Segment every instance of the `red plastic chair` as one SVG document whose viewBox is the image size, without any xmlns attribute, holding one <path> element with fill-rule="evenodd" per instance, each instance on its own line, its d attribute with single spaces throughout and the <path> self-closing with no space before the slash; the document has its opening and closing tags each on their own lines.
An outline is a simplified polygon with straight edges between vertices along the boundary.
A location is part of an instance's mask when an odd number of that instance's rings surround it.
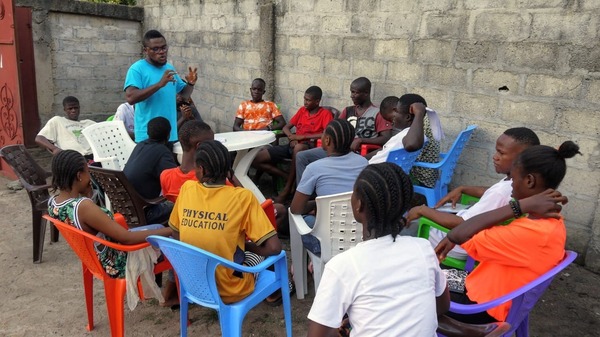
<svg viewBox="0 0 600 337">
<path fill-rule="evenodd" d="M 83 231 L 51 217 L 48 215 L 43 215 L 45 219 L 53 223 L 63 236 L 80 259 L 82 263 L 83 280 L 88 321 L 87 330 L 90 331 L 94 329 L 93 314 L 93 276 L 104 282 L 107 309 L 110 324 L 111 336 L 116 337 L 124 336 L 124 298 L 126 290 L 126 280 L 123 278 L 112 278 L 106 274 L 98 258 L 94 248 L 94 243 L 96 242 L 112 248 L 124 251 L 135 251 L 149 246 L 149 243 L 144 243 L 133 245 L 124 245 L 106 241 L 96 236 Z M 161 273 L 166 270 L 173 269 L 170 263 L 167 259 L 155 265 L 154 274 Z M 119 222 L 123 227 L 127 228 L 123 216 L 119 214 L 115 214 L 115 221 Z M 143 294 L 141 290 L 141 286 L 138 282 L 138 287 L 141 299 L 143 299 Z"/>
<path fill-rule="evenodd" d="M 371 144 L 361 144 L 361 148 L 360 153 L 361 156 L 365 156 L 365 155 L 374 150 L 382 148 L 382 146 L 381 145 Z M 321 139 L 318 139 L 316 143 L 316 147 L 321 147 L 322 145 Z"/>
</svg>

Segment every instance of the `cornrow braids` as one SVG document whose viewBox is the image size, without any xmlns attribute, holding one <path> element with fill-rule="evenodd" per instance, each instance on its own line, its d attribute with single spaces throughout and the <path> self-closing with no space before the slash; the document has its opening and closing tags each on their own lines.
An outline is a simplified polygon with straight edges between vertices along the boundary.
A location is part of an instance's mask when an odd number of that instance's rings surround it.
<svg viewBox="0 0 600 337">
<path fill-rule="evenodd" d="M 203 180 L 202 182 L 206 182 L 217 183 L 233 176 L 232 163 L 231 157 L 226 147 L 221 142 L 214 140 L 209 140 L 200 144 L 195 155 L 195 162 L 197 166 L 202 167 L 204 171 Z"/>
<path fill-rule="evenodd" d="M 562 181 L 566 173 L 566 159 L 574 157 L 576 154 L 580 154 L 578 145 L 571 141 L 566 141 L 557 149 L 543 145 L 534 145 L 522 151 L 514 165 L 519 165 L 522 169 L 522 174 L 531 174 L 535 173 L 540 175 L 543 179 L 547 188 L 556 189 Z"/>
<path fill-rule="evenodd" d="M 355 137 L 355 130 L 351 123 L 344 119 L 332 119 L 328 124 L 324 132 L 328 136 L 330 137 L 333 143 L 334 147 L 334 152 L 341 155 L 345 155 L 351 151 L 350 147 Z"/>
<path fill-rule="evenodd" d="M 85 159 L 79 152 L 72 150 L 62 150 L 53 156 L 51 165 L 52 171 L 52 186 L 53 192 L 57 190 L 62 190 L 71 191 L 73 183 L 77 177 L 77 172 L 82 172 L 87 164 Z"/>
<path fill-rule="evenodd" d="M 357 198 L 365 205 L 368 219 L 367 223 L 368 235 L 374 235 L 376 238 L 391 234 L 394 240 L 399 233 L 406 225 L 406 219 L 402 216 L 407 210 L 410 205 L 413 194 L 412 182 L 408 176 L 398 165 L 388 162 L 369 165 L 361 172 L 356 181 L 354 189 Z"/>
</svg>

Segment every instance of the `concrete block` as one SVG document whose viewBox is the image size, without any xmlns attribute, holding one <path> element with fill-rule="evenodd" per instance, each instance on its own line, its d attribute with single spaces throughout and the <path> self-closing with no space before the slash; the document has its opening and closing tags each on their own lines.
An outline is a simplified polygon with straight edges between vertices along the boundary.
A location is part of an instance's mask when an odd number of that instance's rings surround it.
<svg viewBox="0 0 600 337">
<path fill-rule="evenodd" d="M 417 86 L 408 88 L 407 93 L 416 93 L 424 97 L 429 107 L 437 112 L 442 115 L 446 112 L 452 111 L 451 110 L 450 102 L 448 92 L 449 91 L 445 90 L 436 89 L 429 87 L 425 87 Z M 416 83 L 415 84 L 420 85 L 423 83 Z"/>
<path fill-rule="evenodd" d="M 352 17 L 350 27 L 350 32 L 354 34 L 363 36 L 364 35 L 368 36 L 372 38 L 377 38 L 383 36 L 388 37 L 390 36 L 383 33 L 386 28 L 386 19 L 388 16 L 383 15 L 379 13 L 369 13 L 364 15 L 356 15 Z"/>
<path fill-rule="evenodd" d="M 124 41 L 118 41 L 114 42 L 115 44 L 115 51 L 119 53 L 120 54 L 125 54 L 140 58 L 142 57 L 143 52 L 143 48 L 141 44 L 133 43 L 130 42 L 126 40 Z"/>
<path fill-rule="evenodd" d="M 122 40 L 126 40 L 130 41 L 139 34 L 138 30 L 129 31 L 123 27 L 115 26 L 106 26 L 101 29 L 100 34 L 97 32 L 93 32 L 97 35 L 92 36 L 92 38 L 97 37 L 102 38 L 100 39 L 117 41 Z"/>
<path fill-rule="evenodd" d="M 63 72 L 57 70 L 56 78 L 62 78 L 81 79 L 85 79 L 94 78 L 93 74 L 93 70 L 92 68 L 72 66 L 69 66 L 62 69 L 67 71 Z"/>
<path fill-rule="evenodd" d="M 565 223 L 567 232 L 567 236 L 566 249 L 575 251 L 579 253 L 579 259 L 587 261 L 586 252 L 589 251 L 589 247 L 591 234 L 591 230 L 587 224 L 582 224 L 571 221 L 567 218 L 565 218 Z M 585 267 L 588 268 L 587 262 Z"/>
<path fill-rule="evenodd" d="M 343 38 L 342 53 L 344 55 L 351 55 L 355 58 L 363 58 L 372 59 L 373 55 L 374 45 L 374 41 L 370 39 L 364 38 Z"/>
<path fill-rule="evenodd" d="M 292 51 L 301 51 L 309 53 L 312 49 L 311 50 L 312 44 L 311 37 L 309 36 L 289 36 L 288 39 L 289 49 Z"/>
<path fill-rule="evenodd" d="M 569 223 L 586 224 L 585 226 L 588 231 L 588 239 L 589 237 L 589 231 L 591 222 L 593 218 L 593 212 L 595 208 L 595 204 L 594 200 L 592 200 L 565 192 L 564 194 L 569 198 L 569 203 L 564 206 L 561 212 L 565 218 Z M 560 185 L 559 190 L 563 191 Z"/>
<path fill-rule="evenodd" d="M 517 0 L 517 7 L 522 8 L 530 9 L 535 8 L 563 8 L 567 6 L 567 1 L 563 0 Z"/>
<path fill-rule="evenodd" d="M 452 111 L 464 117 L 468 121 L 476 124 L 483 119 L 492 119 L 496 118 L 496 113 L 498 106 L 498 98 L 490 96 L 478 94 L 464 93 L 457 92 L 454 99 Z"/>
<path fill-rule="evenodd" d="M 375 42 L 374 57 L 380 59 L 388 59 L 397 60 L 400 58 L 407 58 L 409 54 L 409 43 L 407 40 L 395 39 L 390 40 L 376 40 Z"/>
<path fill-rule="evenodd" d="M 332 97 L 338 97 L 343 94 L 342 81 L 337 78 L 330 76 L 315 76 L 314 80 L 314 84 L 320 87 L 323 92 L 323 96 Z M 323 105 L 323 99 L 322 102 Z"/>
<path fill-rule="evenodd" d="M 300 14 L 312 13 L 315 7 L 315 2 L 316 1 L 313 0 L 309 1 L 291 1 L 290 6 L 290 12 L 295 13 L 302 13 Z"/>
<path fill-rule="evenodd" d="M 391 61 L 387 63 L 387 71 L 386 78 L 387 80 L 396 82 L 397 81 L 413 84 L 417 84 L 423 82 L 423 66 L 414 63 L 400 62 L 395 62 Z"/>
<path fill-rule="evenodd" d="M 73 53 L 82 52 L 86 52 L 90 51 L 90 44 L 88 43 L 82 43 L 82 41 L 76 40 L 58 40 L 57 43 L 58 47 L 58 51 L 69 52 Z"/>
<path fill-rule="evenodd" d="M 320 23 L 321 28 L 320 32 L 324 34 L 346 34 L 350 32 L 351 22 L 351 17 L 342 15 L 337 15 L 335 16 L 326 16 L 322 18 L 316 18 Z M 312 26 L 315 28 L 313 31 L 317 30 L 318 26 L 317 27 L 316 23 Z"/>
<path fill-rule="evenodd" d="M 330 56 L 339 57 L 342 50 L 342 43 L 343 41 L 341 36 L 329 35 L 328 36 L 322 35 L 316 35 L 312 37 L 314 48 L 314 54 L 319 55 L 325 55 Z"/>
<path fill-rule="evenodd" d="M 467 71 L 463 69 L 449 67 L 430 65 L 425 67 L 425 82 L 436 87 L 447 87 L 458 88 L 465 87 L 467 82 Z"/>
<path fill-rule="evenodd" d="M 96 42 L 91 43 L 89 48 L 90 52 L 111 53 L 116 51 L 115 45 L 115 41 L 106 41 L 102 42 L 98 41 L 94 41 Z"/>
<path fill-rule="evenodd" d="M 98 32 L 96 28 L 88 27 L 76 27 L 72 30 L 74 30 L 74 37 L 78 39 L 85 39 L 83 40 L 92 39 L 96 39 L 98 36 Z"/>
<path fill-rule="evenodd" d="M 331 0 L 315 0 L 314 9 L 316 13 L 338 13 L 343 12 L 344 8 L 344 3 L 343 1 Z"/>
<path fill-rule="evenodd" d="M 455 15 L 443 12 L 426 12 L 424 15 L 424 30 L 421 35 L 422 37 L 433 38 L 449 38 L 458 39 L 467 35 L 467 30 L 464 28 L 467 27 L 467 15 Z"/>
<path fill-rule="evenodd" d="M 579 109 L 566 109 L 563 113 L 560 119 L 560 131 L 573 135 L 584 135 L 597 138 L 600 134 L 600 115 L 597 110 Z"/>
<path fill-rule="evenodd" d="M 313 80 L 311 76 L 311 75 L 305 73 L 295 72 L 290 72 L 289 75 L 289 85 L 290 87 L 295 89 L 296 90 L 305 90 L 309 87 L 313 85 Z"/>
<path fill-rule="evenodd" d="M 562 182 L 559 187 L 560 191 L 566 194 L 575 195 L 580 198 L 591 200 L 594 200 L 599 195 L 600 189 L 600 171 L 590 171 L 587 169 L 580 169 L 570 166 L 572 159 L 567 159 L 567 172 Z M 593 214 L 589 214 L 595 207 L 590 207 L 586 213 L 587 215 L 579 219 L 573 219 L 574 221 L 582 223 L 591 223 Z M 585 185 L 585 189 L 580 188 Z M 576 213 L 580 213 L 578 209 Z"/>
<path fill-rule="evenodd" d="M 323 61 L 323 73 L 332 76 L 336 76 L 341 74 L 344 75 L 350 73 L 350 61 L 347 59 L 342 59 L 342 60 L 334 58 L 324 58 Z"/>
<path fill-rule="evenodd" d="M 488 69 L 478 69 L 473 72 L 472 83 L 473 90 L 483 90 L 491 92 L 498 92 L 499 88 L 503 87 L 507 87 L 510 93 L 519 93 L 519 75 L 513 73 Z"/>
<path fill-rule="evenodd" d="M 504 8 L 505 8 L 506 4 L 506 1 L 502 0 L 463 0 L 464 4 L 464 8 L 469 10 L 478 9 Z"/>
<path fill-rule="evenodd" d="M 510 42 L 521 41 L 528 38 L 530 33 L 530 27 L 531 19 L 529 15 L 525 13 L 513 13 L 507 12 L 503 13 L 493 12 L 482 12 L 476 15 L 473 30 L 473 38 L 477 40 Z"/>
<path fill-rule="evenodd" d="M 347 0 L 346 3 L 346 10 L 351 12 L 358 13 L 366 13 L 373 12 L 377 10 L 377 0 Z"/>
<path fill-rule="evenodd" d="M 506 130 L 511 127 L 518 126 L 516 125 L 509 125 L 492 120 L 477 120 L 462 119 L 467 124 L 473 124 L 477 125 L 477 128 L 473 134 L 471 138 L 470 144 L 476 145 L 488 149 L 491 155 L 493 155 L 495 150 L 495 145 L 498 138 Z"/>
<path fill-rule="evenodd" d="M 569 66 L 573 69 L 583 70 L 585 73 L 590 72 L 600 72 L 600 49 L 597 47 L 592 47 L 588 48 L 580 46 L 569 46 L 569 52 L 570 56 L 568 60 Z"/>
<path fill-rule="evenodd" d="M 297 34 L 318 33 L 321 27 L 321 21 L 322 19 L 316 16 L 308 15 L 304 14 L 302 15 L 298 15 L 294 18 L 293 23 L 293 32 Z M 339 26 L 339 23 L 333 23 L 337 26 L 335 27 Z M 330 20 L 333 22 L 334 20 Z"/>
<path fill-rule="evenodd" d="M 600 2 L 599 2 L 595 0 L 582 0 L 578 2 L 581 9 L 586 10 L 599 9 L 600 7 Z"/>
<path fill-rule="evenodd" d="M 413 13 L 415 12 L 401 12 L 388 17 L 385 20 L 385 28 L 384 32 L 389 35 L 393 37 L 400 38 L 412 38 L 416 36 L 416 33 L 420 23 L 420 16 Z"/>
<path fill-rule="evenodd" d="M 500 107 L 501 118 L 511 124 L 519 122 L 531 128 L 535 128 L 535 126 L 540 126 L 546 128 L 550 128 L 554 125 L 557 112 L 553 105 L 539 102 L 536 102 L 528 100 L 519 102 L 515 101 L 503 100 Z"/>
<path fill-rule="evenodd" d="M 78 61 L 80 56 L 87 55 L 89 56 L 89 54 L 85 54 L 77 53 L 71 51 L 67 49 L 66 49 L 62 51 L 55 51 L 54 53 L 55 63 L 54 61 L 54 66 L 65 65 L 70 66 L 74 66 L 79 65 Z M 93 58 L 98 59 L 97 55 Z"/>
<path fill-rule="evenodd" d="M 526 80 L 525 92 L 530 95 L 551 97 L 556 98 L 573 98 L 578 97 L 582 90 L 582 78 L 579 76 L 562 76 L 558 77 L 545 75 L 529 75 Z"/>
<path fill-rule="evenodd" d="M 379 106 L 382 100 L 386 97 L 390 96 L 394 96 L 398 97 L 402 95 L 406 92 L 406 87 L 398 84 L 384 83 L 375 83 L 372 87 L 372 100 L 375 104 Z"/>
<path fill-rule="evenodd" d="M 563 12 L 559 13 L 539 13 L 533 14 L 531 34 L 531 38 L 538 40 L 544 40 L 556 42 L 561 41 L 580 45 L 584 45 L 597 37 L 597 20 L 589 14 L 580 13 L 568 14 Z"/>
<path fill-rule="evenodd" d="M 279 53 L 276 54 L 276 59 L 275 61 L 277 65 L 277 70 L 283 70 L 281 71 L 277 71 L 277 73 L 281 72 L 287 70 L 285 69 L 294 68 L 296 65 L 296 58 L 292 55 L 288 54 L 282 55 Z"/>
<path fill-rule="evenodd" d="M 446 65 L 450 63 L 453 59 L 455 47 L 451 41 L 428 39 L 426 40 L 418 40 L 413 42 L 413 52 L 411 61 L 423 64 L 431 64 Z"/>
<path fill-rule="evenodd" d="M 400 3 L 396 0 L 380 0 L 380 12 L 392 12 L 396 15 L 400 10 L 408 12 L 413 12 L 421 9 L 417 1 L 408 1 Z"/>
<path fill-rule="evenodd" d="M 372 82 L 375 81 L 382 80 L 384 76 L 384 66 L 381 62 L 377 62 L 365 60 L 356 59 L 352 61 L 352 75 L 356 77 L 363 76 L 369 78 Z"/>
<path fill-rule="evenodd" d="M 584 99 L 589 102 L 596 103 L 600 103 L 600 78 L 596 78 L 594 79 L 587 79 L 588 85 L 587 90 L 585 90 L 584 95 Z"/>
<path fill-rule="evenodd" d="M 540 70 L 557 70 L 559 66 L 558 61 L 560 58 L 560 46 L 552 43 L 533 43 L 521 42 L 523 43 L 506 44 L 500 45 L 501 62 L 510 67 L 526 68 Z M 531 56 L 535 54 L 535 58 Z"/>
<path fill-rule="evenodd" d="M 297 64 L 298 70 L 303 71 L 316 72 L 320 72 L 321 70 L 321 58 L 316 56 L 303 55 L 299 55 L 297 59 Z"/>
</svg>

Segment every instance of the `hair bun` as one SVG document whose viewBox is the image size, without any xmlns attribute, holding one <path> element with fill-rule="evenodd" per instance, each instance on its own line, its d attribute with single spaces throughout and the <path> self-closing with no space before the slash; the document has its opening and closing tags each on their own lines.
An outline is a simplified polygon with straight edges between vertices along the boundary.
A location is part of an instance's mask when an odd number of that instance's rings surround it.
<svg viewBox="0 0 600 337">
<path fill-rule="evenodd" d="M 559 157 L 564 158 L 571 158 L 575 156 L 575 154 L 580 154 L 581 156 L 581 152 L 579 152 L 579 146 L 575 143 L 571 141 L 564 141 L 566 142 L 562 143 L 558 149 L 558 153 Z"/>
</svg>

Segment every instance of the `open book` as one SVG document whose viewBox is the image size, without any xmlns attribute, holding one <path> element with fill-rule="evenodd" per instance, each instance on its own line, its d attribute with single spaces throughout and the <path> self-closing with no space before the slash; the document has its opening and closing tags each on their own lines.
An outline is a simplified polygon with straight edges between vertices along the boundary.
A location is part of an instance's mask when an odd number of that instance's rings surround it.
<svg viewBox="0 0 600 337">
<path fill-rule="evenodd" d="M 447 203 L 442 206 L 436 209 L 437 210 L 443 212 L 454 213 L 454 214 L 459 212 L 460 211 L 467 209 L 473 205 L 456 204 L 456 206 L 457 207 L 453 208 L 451 203 Z"/>
</svg>

